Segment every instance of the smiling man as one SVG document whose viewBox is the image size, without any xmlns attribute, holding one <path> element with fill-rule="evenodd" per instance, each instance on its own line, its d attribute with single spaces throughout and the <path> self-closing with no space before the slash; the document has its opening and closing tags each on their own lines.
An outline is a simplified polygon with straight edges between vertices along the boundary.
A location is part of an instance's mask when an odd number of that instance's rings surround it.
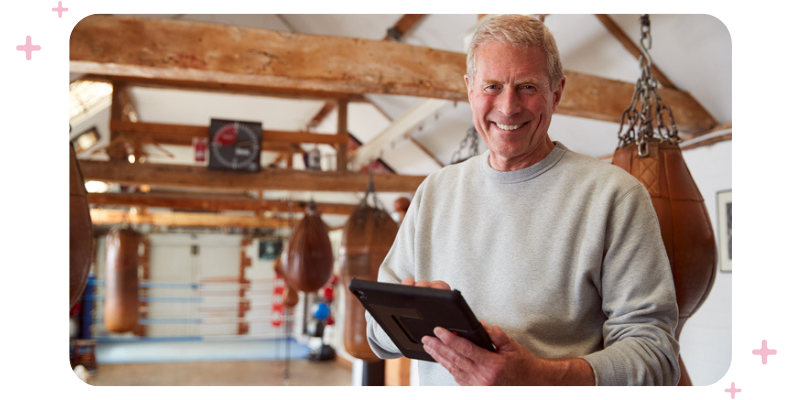
<svg viewBox="0 0 800 400">
<path fill-rule="evenodd" d="M 634 177 L 614 166 L 573 152 L 549 138 L 550 121 L 560 102 L 565 84 L 555 40 L 540 20 L 524 16 L 504 15 L 485 21 L 476 31 L 468 53 L 466 82 L 475 127 L 488 147 L 488 152 L 430 175 L 418 189 L 392 247 L 380 269 L 378 281 L 460 290 L 477 317 L 482 320 L 497 351 L 489 352 L 439 327 L 422 343 L 437 363 L 419 361 L 419 383 L 426 385 L 674 385 L 679 381 L 678 346 L 673 334 L 678 316 L 673 280 L 654 211 L 647 191 Z M 402 356 L 386 334 L 367 314 L 369 344 L 382 359 Z"/>
</svg>

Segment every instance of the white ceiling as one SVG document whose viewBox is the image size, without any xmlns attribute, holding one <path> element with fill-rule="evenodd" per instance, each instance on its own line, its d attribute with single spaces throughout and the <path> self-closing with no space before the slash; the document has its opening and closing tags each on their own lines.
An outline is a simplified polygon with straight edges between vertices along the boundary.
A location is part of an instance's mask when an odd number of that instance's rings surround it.
<svg viewBox="0 0 800 400">
<path fill-rule="evenodd" d="M 721 124 L 732 120 L 732 60 L 730 35 L 722 22 L 709 15 L 657 15 L 651 15 L 652 55 L 654 62 L 679 89 L 691 93 Z M 285 130 L 302 130 L 323 105 L 321 101 L 280 99 L 261 96 L 239 95 L 147 88 L 132 88 L 130 94 L 141 121 L 193 125 L 207 125 L 212 117 L 261 122 L 264 129 Z M 634 83 L 640 74 L 637 60 L 611 35 L 594 15 L 547 15 L 545 21 L 557 40 L 565 69 Z M 381 40 L 402 15 L 304 15 L 176 15 L 144 16 L 220 23 L 291 32 L 352 37 Z M 434 155 L 441 164 L 447 165 L 472 122 L 468 103 L 458 103 L 424 122 L 411 136 Z M 550 136 L 576 151 L 598 157 L 612 153 L 616 146 L 619 124 L 555 115 L 550 128 Z M 465 41 L 478 19 L 475 14 L 457 15 L 426 15 L 403 39 L 404 43 L 464 53 Z M 396 120 L 421 99 L 407 96 L 367 95 L 372 104 L 353 103 L 349 106 L 348 130 L 364 144 L 392 123 L 384 115 Z M 407 140 L 398 140 L 386 147 L 381 158 L 399 174 L 425 175 L 438 170 L 440 166 Z M 193 163 L 190 149 L 164 146 L 176 157 L 171 158 L 156 150 L 150 151 L 150 162 Z M 637 44 L 640 36 L 639 15 L 610 15 Z M 96 125 L 104 138 L 108 137 L 109 114 L 107 110 L 74 127 L 73 135 Z M 321 133 L 333 133 L 337 130 L 335 111 L 313 131 Z M 334 154 L 333 148 L 322 146 L 323 154 Z M 264 164 L 272 158 L 264 155 Z M 355 200 L 356 195 L 345 196 Z"/>
</svg>

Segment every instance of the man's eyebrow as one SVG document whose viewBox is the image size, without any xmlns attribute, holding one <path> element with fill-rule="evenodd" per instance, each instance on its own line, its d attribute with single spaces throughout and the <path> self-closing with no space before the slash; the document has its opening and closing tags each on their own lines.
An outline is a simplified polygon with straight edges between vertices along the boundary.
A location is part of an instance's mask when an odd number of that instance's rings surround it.
<svg viewBox="0 0 800 400">
<path fill-rule="evenodd" d="M 535 79 L 525 79 L 514 83 L 515 86 L 519 86 L 528 85 L 536 86 L 537 88 L 542 87 L 543 84 L 542 81 Z M 490 79 L 480 80 L 480 84 L 489 84 L 493 85 L 498 84 L 504 84 L 498 80 Z"/>
<path fill-rule="evenodd" d="M 514 83 L 518 86 L 530 85 L 538 88 L 542 86 L 542 82 L 538 80 L 534 79 L 527 79 Z"/>
</svg>

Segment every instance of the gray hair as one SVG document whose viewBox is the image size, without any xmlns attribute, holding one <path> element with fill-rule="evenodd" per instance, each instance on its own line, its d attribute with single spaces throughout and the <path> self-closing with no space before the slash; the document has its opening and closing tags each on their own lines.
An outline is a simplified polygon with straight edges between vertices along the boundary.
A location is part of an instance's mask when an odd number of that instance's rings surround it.
<svg viewBox="0 0 800 400">
<path fill-rule="evenodd" d="M 516 46 L 538 46 L 544 50 L 547 56 L 546 66 L 551 90 L 555 90 L 564 76 L 557 46 L 554 37 L 544 23 L 538 19 L 530 16 L 508 14 L 494 17 L 485 20 L 478 26 L 469 46 L 467 54 L 467 73 L 469 84 L 473 84 L 476 71 L 476 54 L 479 47 L 488 42 L 497 42 L 509 44 Z"/>
</svg>

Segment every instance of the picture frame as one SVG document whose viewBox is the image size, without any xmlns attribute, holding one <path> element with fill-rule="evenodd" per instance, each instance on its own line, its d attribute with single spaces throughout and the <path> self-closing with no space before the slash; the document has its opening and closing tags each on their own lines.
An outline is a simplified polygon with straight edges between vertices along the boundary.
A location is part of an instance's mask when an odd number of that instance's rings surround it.
<svg viewBox="0 0 800 400">
<path fill-rule="evenodd" d="M 717 204 L 719 243 L 718 249 L 719 253 L 720 267 L 720 272 L 732 272 L 732 189 L 725 191 L 721 191 L 717 193 Z"/>
</svg>

